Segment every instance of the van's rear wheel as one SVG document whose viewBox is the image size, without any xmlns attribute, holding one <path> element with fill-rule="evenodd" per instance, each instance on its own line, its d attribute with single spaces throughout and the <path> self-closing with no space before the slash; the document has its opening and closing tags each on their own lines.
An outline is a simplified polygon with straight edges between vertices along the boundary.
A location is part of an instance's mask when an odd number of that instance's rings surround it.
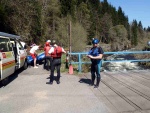
<svg viewBox="0 0 150 113">
<path fill-rule="evenodd" d="M 28 68 L 28 64 L 27 61 L 25 61 L 23 67 L 24 71 L 25 70 Z"/>
</svg>

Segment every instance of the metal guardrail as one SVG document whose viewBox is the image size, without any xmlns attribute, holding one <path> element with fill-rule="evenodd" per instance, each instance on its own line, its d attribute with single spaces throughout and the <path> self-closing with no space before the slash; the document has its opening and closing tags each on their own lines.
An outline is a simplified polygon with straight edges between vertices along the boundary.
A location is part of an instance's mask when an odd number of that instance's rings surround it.
<svg viewBox="0 0 150 113">
<path fill-rule="evenodd" d="M 78 64 L 78 68 L 79 72 L 82 72 L 82 64 L 88 64 L 92 62 L 86 62 L 82 61 L 82 57 L 83 55 L 87 55 L 87 52 L 73 52 L 75 53 L 70 53 L 68 54 L 72 56 L 73 55 L 78 55 L 78 62 L 74 62 L 70 61 L 70 64 Z M 134 54 L 150 54 L 150 51 L 126 51 L 124 52 L 104 52 L 104 55 L 119 55 Z M 150 57 L 149 59 L 142 59 L 128 60 L 103 60 L 102 58 L 102 64 L 108 62 L 149 62 L 150 61 Z"/>
</svg>

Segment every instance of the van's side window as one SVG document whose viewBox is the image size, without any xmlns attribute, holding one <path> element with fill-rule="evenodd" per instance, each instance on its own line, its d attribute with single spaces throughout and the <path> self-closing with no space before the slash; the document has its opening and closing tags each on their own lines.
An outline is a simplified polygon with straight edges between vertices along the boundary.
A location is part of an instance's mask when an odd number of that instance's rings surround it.
<svg viewBox="0 0 150 113">
<path fill-rule="evenodd" d="M 12 49 L 10 45 L 9 39 L 5 38 L 0 38 L 0 52 L 5 52 L 12 51 Z"/>
</svg>

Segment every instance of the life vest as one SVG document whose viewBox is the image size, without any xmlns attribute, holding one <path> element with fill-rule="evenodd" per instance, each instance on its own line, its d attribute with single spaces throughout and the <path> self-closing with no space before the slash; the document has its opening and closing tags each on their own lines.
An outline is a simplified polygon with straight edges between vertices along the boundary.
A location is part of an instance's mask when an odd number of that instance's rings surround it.
<svg viewBox="0 0 150 113">
<path fill-rule="evenodd" d="M 103 51 L 101 47 L 95 47 L 91 48 L 91 49 L 88 54 L 88 55 L 97 56 L 100 54 L 103 54 Z M 100 64 L 101 60 L 102 59 L 91 59 L 92 64 Z"/>
<path fill-rule="evenodd" d="M 94 56 L 98 56 L 100 54 L 98 50 L 100 48 L 97 47 L 93 48 L 95 47 L 91 48 L 91 49 L 88 54 Z"/>
<path fill-rule="evenodd" d="M 62 47 L 58 46 L 56 47 L 54 47 L 54 51 L 55 52 L 51 53 L 51 57 L 56 58 L 61 58 L 62 54 Z"/>
<path fill-rule="evenodd" d="M 48 53 L 49 49 L 50 51 L 50 46 L 46 46 L 44 49 L 45 53 L 45 56 L 50 56 Z"/>
<path fill-rule="evenodd" d="M 49 49 L 50 51 L 50 46 L 49 42 L 46 42 L 45 45 L 44 49 L 45 53 L 45 56 L 50 56 L 48 53 Z"/>
</svg>

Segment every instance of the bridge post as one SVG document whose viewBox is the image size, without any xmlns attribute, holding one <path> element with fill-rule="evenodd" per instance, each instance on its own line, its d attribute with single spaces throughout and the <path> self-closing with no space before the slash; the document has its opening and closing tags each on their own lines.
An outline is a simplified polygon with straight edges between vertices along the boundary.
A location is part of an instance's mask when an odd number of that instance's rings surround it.
<svg viewBox="0 0 150 113">
<path fill-rule="evenodd" d="M 78 66 L 79 72 L 82 72 L 82 65 L 81 54 L 80 53 L 78 54 L 79 62 Z"/>
</svg>

